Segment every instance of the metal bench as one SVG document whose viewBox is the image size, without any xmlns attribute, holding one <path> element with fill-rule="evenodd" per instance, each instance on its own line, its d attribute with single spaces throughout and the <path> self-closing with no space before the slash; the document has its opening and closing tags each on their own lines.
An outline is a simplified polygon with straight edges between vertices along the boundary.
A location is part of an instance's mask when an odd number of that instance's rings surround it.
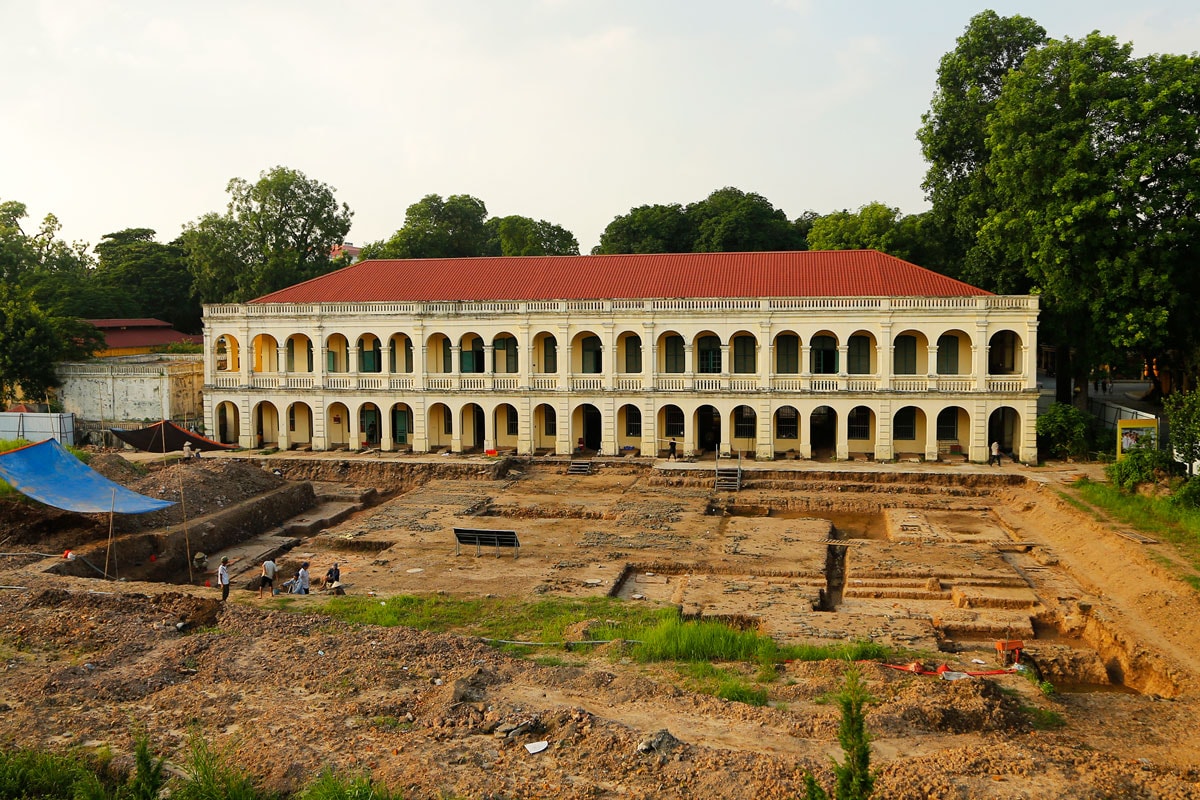
<svg viewBox="0 0 1200 800">
<path fill-rule="evenodd" d="M 500 557 L 500 549 L 506 547 L 514 549 L 514 559 L 518 558 L 520 545 L 516 532 L 508 530 L 474 529 L 454 527 L 454 532 L 456 539 L 456 555 L 460 554 L 462 545 L 474 545 L 476 549 L 476 554 L 478 558 L 482 546 L 496 547 L 496 556 Z"/>
</svg>

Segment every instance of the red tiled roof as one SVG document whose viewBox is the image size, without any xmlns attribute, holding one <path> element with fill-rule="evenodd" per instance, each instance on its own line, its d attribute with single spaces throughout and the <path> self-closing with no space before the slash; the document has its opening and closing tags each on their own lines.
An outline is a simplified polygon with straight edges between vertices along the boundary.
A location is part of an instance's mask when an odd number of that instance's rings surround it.
<svg viewBox="0 0 1200 800">
<path fill-rule="evenodd" d="M 87 322 L 102 330 L 139 327 L 137 328 L 171 328 L 170 323 L 152 318 L 106 318 L 104 319 L 88 319 Z"/>
<path fill-rule="evenodd" d="M 203 337 L 198 335 L 188 335 L 168 328 L 138 328 L 126 330 L 109 330 L 101 329 L 107 349 L 162 346 L 178 342 L 203 343 Z"/>
<path fill-rule="evenodd" d="M 369 260 L 252 300 L 256 303 L 382 302 L 693 298 L 897 296 L 930 297 L 986 295 L 990 293 L 876 250 L 620 255 L 489 257 L 440 259 Z"/>
</svg>

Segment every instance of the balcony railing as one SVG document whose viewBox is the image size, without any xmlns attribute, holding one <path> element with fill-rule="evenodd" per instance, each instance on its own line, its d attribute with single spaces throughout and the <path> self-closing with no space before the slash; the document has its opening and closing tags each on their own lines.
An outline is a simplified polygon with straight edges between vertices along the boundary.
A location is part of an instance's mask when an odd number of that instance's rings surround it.
<svg viewBox="0 0 1200 800">
<path fill-rule="evenodd" d="M 411 374 L 396 375 L 351 373 L 326 374 L 321 386 L 317 376 L 305 373 L 251 373 L 247 378 L 250 389 L 315 390 L 412 391 L 418 382 Z M 721 376 L 708 374 L 686 375 L 672 373 L 658 375 L 620 374 L 609 378 L 611 390 L 626 392 L 656 391 L 663 392 L 759 392 L 761 379 L 756 375 Z M 765 385 L 773 392 L 821 393 L 882 391 L 883 380 L 879 375 L 772 374 Z M 425 390 L 477 392 L 493 390 L 514 392 L 523 390 L 523 377 L 512 373 L 458 374 L 435 373 L 424 376 Z M 902 393 L 949 392 L 977 392 L 978 379 L 971 376 L 923 376 L 891 376 L 887 391 Z M 1024 391 L 1026 380 L 1022 375 L 989 375 L 986 379 L 986 393 L 1018 393 Z M 606 390 L 606 376 L 597 374 L 573 374 L 568 377 L 569 390 L 579 392 L 601 392 Z M 559 375 L 553 372 L 528 375 L 528 388 L 540 391 L 558 391 Z M 240 373 L 218 372 L 210 384 L 218 389 L 237 389 L 243 386 Z"/>
</svg>

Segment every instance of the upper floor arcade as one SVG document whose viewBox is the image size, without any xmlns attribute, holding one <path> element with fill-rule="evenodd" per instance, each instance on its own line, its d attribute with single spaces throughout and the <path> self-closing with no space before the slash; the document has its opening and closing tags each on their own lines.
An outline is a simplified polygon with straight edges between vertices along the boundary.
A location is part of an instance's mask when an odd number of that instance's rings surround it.
<svg viewBox="0 0 1200 800">
<path fill-rule="evenodd" d="M 822 298 L 820 303 L 716 300 L 561 303 L 362 304 L 306 306 L 206 306 L 206 383 L 219 388 L 479 391 L 490 390 L 595 391 L 775 391 L 1012 392 L 1035 388 L 1036 298 L 983 296 L 961 298 Z"/>
</svg>

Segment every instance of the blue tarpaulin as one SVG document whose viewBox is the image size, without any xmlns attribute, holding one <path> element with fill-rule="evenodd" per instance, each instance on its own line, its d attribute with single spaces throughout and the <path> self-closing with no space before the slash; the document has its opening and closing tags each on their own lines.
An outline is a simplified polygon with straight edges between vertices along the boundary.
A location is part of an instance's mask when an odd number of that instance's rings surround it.
<svg viewBox="0 0 1200 800">
<path fill-rule="evenodd" d="M 47 440 L 0 454 L 0 476 L 16 490 L 47 505 L 70 511 L 95 513 L 114 511 L 118 513 L 137 514 L 159 510 L 175 503 L 142 495 L 108 479 L 84 464 L 54 439 Z"/>
</svg>

